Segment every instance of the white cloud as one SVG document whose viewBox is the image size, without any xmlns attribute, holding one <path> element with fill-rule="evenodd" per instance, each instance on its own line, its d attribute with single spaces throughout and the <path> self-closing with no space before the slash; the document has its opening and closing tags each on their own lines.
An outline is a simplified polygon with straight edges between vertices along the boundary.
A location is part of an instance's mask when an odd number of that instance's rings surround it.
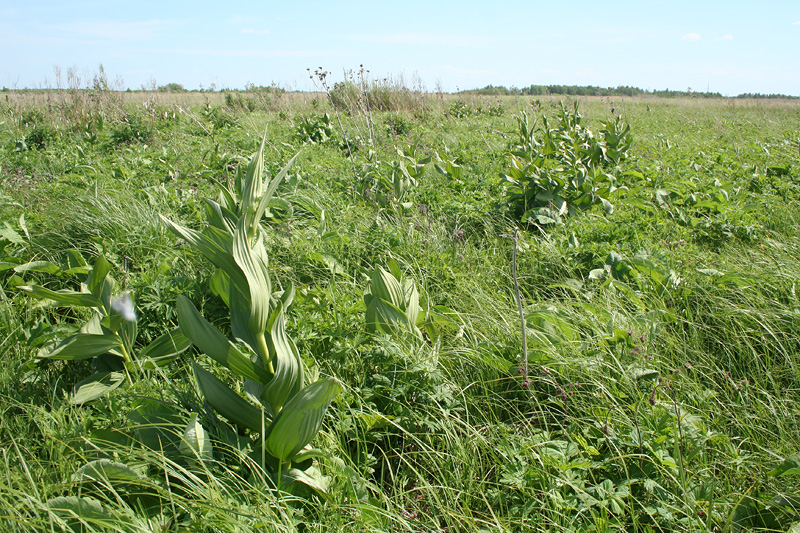
<svg viewBox="0 0 800 533">
<path fill-rule="evenodd" d="M 734 36 L 731 34 L 727 34 L 718 38 L 718 40 L 726 40 L 730 41 L 734 40 Z"/>
<path fill-rule="evenodd" d="M 341 38 L 352 41 L 385 44 L 418 45 L 441 45 L 461 47 L 475 47 L 487 45 L 490 39 L 482 36 L 456 35 L 441 35 L 414 33 L 403 33 L 399 34 L 372 34 L 346 35 Z"/>
<path fill-rule="evenodd" d="M 798 21 L 796 21 L 791 24 L 795 25 L 800 25 L 800 20 Z"/>
<path fill-rule="evenodd" d="M 246 34 L 257 34 L 262 35 L 269 34 L 271 30 L 265 29 L 259 30 L 250 28 L 246 28 L 241 30 L 241 33 Z"/>
<path fill-rule="evenodd" d="M 690 33 L 683 35 L 680 40 L 689 41 L 697 41 L 701 40 L 701 38 L 700 34 L 696 33 Z"/>
</svg>

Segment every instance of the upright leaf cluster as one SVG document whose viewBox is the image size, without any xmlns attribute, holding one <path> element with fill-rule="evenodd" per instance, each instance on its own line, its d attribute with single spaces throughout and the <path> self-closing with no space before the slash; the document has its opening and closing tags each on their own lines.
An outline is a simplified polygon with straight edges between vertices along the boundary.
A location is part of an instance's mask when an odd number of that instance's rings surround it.
<svg viewBox="0 0 800 533">
<path fill-rule="evenodd" d="M 502 176 L 508 184 L 507 199 L 514 216 L 524 222 L 531 222 L 543 225 L 563 222 L 561 217 L 574 215 L 600 203 L 608 214 L 614 210 L 609 198 L 618 189 L 614 170 L 625 158 L 632 141 L 630 127 L 617 116 L 614 121 L 604 121 L 598 136 L 582 125 L 577 103 L 572 111 L 562 105 L 557 117 L 557 124 L 552 126 L 545 115 L 540 126 L 530 120 L 524 111 L 517 116 L 518 134 L 517 144 L 512 147 L 510 167 Z"/>
<path fill-rule="evenodd" d="M 238 170 L 232 187 L 221 187 L 217 201 L 206 199 L 207 226 L 201 232 L 184 227 L 164 218 L 169 229 L 197 249 L 218 268 L 212 280 L 212 288 L 227 304 L 230 310 L 232 341 L 207 321 L 187 298 L 179 296 L 177 312 L 180 328 L 199 349 L 240 378 L 248 399 L 243 398 L 210 372 L 195 364 L 195 377 L 208 403 L 219 413 L 244 430 L 260 435 L 261 449 L 259 455 L 265 466 L 278 475 L 277 484 L 285 477 L 320 488 L 304 472 L 290 468 L 317 433 L 330 402 L 343 389 L 335 378 L 324 378 L 306 386 L 303 365 L 298 349 L 285 330 L 285 313 L 295 296 L 292 286 L 281 292 L 273 293 L 269 272 L 269 262 L 261 222 L 279 185 L 294 162 L 294 158 L 275 176 L 264 179 L 263 143 L 244 171 Z"/>
<path fill-rule="evenodd" d="M 411 333 L 416 336 L 422 336 L 417 326 L 420 315 L 419 294 L 413 279 L 402 277 L 399 267 L 395 261 L 390 261 L 389 272 L 379 266 L 372 272 L 370 284 L 366 290 L 364 296 L 366 306 L 366 321 L 368 330 L 373 333 L 399 334 L 404 333 Z"/>
</svg>

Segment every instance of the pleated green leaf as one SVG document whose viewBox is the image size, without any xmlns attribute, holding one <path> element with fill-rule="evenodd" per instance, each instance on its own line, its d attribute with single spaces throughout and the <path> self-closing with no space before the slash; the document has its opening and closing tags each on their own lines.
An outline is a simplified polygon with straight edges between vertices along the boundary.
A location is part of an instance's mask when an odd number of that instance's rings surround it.
<svg viewBox="0 0 800 533">
<path fill-rule="evenodd" d="M 209 288 L 211 289 L 212 293 L 221 298 L 227 306 L 229 306 L 230 296 L 230 276 L 221 269 L 216 269 L 215 273 L 213 274 L 209 283 Z"/>
<path fill-rule="evenodd" d="M 402 287 L 399 281 L 394 275 L 378 266 L 373 272 L 371 278 L 370 292 L 374 296 L 384 300 L 398 307 L 402 306 L 404 302 L 404 295 Z"/>
<path fill-rule="evenodd" d="M 249 289 L 250 301 L 250 314 L 249 325 L 252 332 L 256 334 L 265 332 L 269 321 L 270 311 L 271 285 L 268 271 L 268 261 L 267 254 L 262 242 L 260 232 L 256 238 L 254 243 L 251 247 L 247 233 L 246 221 L 247 217 L 241 217 L 234 233 L 232 251 L 234 259 L 246 278 Z"/>
<path fill-rule="evenodd" d="M 242 398 L 215 376 L 201 367 L 193 364 L 195 377 L 206 400 L 217 412 L 238 426 L 260 433 L 263 426 L 269 425 L 268 421 L 263 419 L 262 411 Z"/>
<path fill-rule="evenodd" d="M 114 524 L 114 526 L 119 526 L 122 521 L 120 516 L 112 512 L 101 504 L 98 500 L 88 497 L 66 496 L 61 496 L 46 500 L 47 507 L 55 514 L 67 519 L 74 520 L 78 518 L 86 522 L 89 522 L 98 527 Z"/>
<path fill-rule="evenodd" d="M 269 183 L 266 191 L 261 197 L 253 218 L 250 231 L 253 235 L 259 226 L 262 218 L 277 188 L 285 177 L 288 171 L 293 165 L 299 154 L 296 154 L 280 171 Z"/>
<path fill-rule="evenodd" d="M 191 458 L 208 459 L 213 459 L 213 450 L 211 442 L 207 435 L 203 426 L 199 423 L 197 414 L 193 413 L 183 433 L 179 451 L 183 455 Z"/>
<path fill-rule="evenodd" d="M 170 231 L 197 249 L 210 261 L 217 267 L 222 269 L 233 279 L 240 281 L 244 279 L 232 256 L 231 250 L 232 244 L 232 237 L 220 229 L 210 226 L 202 233 L 193 230 L 174 223 L 165 217 L 161 216 Z"/>
<path fill-rule="evenodd" d="M 189 340 L 210 357 L 239 376 L 255 380 L 261 383 L 268 383 L 271 378 L 270 374 L 264 369 L 256 365 L 200 314 L 191 302 L 184 295 L 179 295 L 177 301 L 177 311 L 180 328 Z"/>
<path fill-rule="evenodd" d="M 286 404 L 283 409 L 270 426 L 269 435 L 264 443 L 268 452 L 282 462 L 293 459 L 316 435 L 320 428 L 325 414 L 331 402 L 343 389 L 340 383 L 334 378 L 324 378 L 304 388 L 290 400 Z"/>
<path fill-rule="evenodd" d="M 103 294 L 107 280 L 106 281 L 107 276 L 111 269 L 111 265 L 104 257 L 100 256 L 96 261 L 87 280 L 86 285 L 89 292 L 97 298 L 102 300 Z"/>
<path fill-rule="evenodd" d="M 79 360 L 86 359 L 107 353 L 111 353 L 122 356 L 122 342 L 119 336 L 115 335 L 103 335 L 79 333 L 65 339 L 50 352 L 44 355 L 40 355 L 41 358 L 64 360 Z"/>
<path fill-rule="evenodd" d="M 267 384 L 262 393 L 262 398 L 270 404 L 276 411 L 280 410 L 291 394 L 297 390 L 298 381 L 302 381 L 302 363 L 299 358 L 296 348 L 286 333 L 282 302 L 279 301 L 278 305 L 270 317 L 270 335 L 266 338 L 275 371 L 273 379 Z"/>
<path fill-rule="evenodd" d="M 152 341 L 146 348 L 139 352 L 138 357 L 141 359 L 147 359 L 157 361 L 174 357 L 187 350 L 192 344 L 188 337 L 184 334 L 180 328 L 175 328 Z"/>
<path fill-rule="evenodd" d="M 72 477 L 72 481 L 76 482 L 107 481 L 137 482 L 142 480 L 142 475 L 133 468 L 123 463 L 115 462 L 108 459 L 99 459 L 90 462 L 79 468 Z"/>
<path fill-rule="evenodd" d="M 266 141 L 266 134 L 258 151 L 252 157 L 248 165 L 243 178 L 241 196 L 241 215 L 251 214 L 255 212 L 258 202 L 262 196 L 263 192 L 263 182 L 262 177 L 264 173 L 263 156 L 263 151 Z"/>
<path fill-rule="evenodd" d="M 14 272 L 19 273 L 30 271 L 31 272 L 39 272 L 51 274 L 56 274 L 61 272 L 61 268 L 57 265 L 48 261 L 33 261 L 15 267 L 13 268 Z"/>
<path fill-rule="evenodd" d="M 229 307 L 231 318 L 231 326 L 233 337 L 244 342 L 251 347 L 257 352 L 262 363 L 265 367 L 268 359 L 268 353 L 259 346 L 259 337 L 251 330 L 250 325 L 251 312 L 250 311 L 250 294 L 249 287 L 246 282 L 242 284 L 231 283 L 229 295 Z"/>
<path fill-rule="evenodd" d="M 81 381 L 75 385 L 70 401 L 74 405 L 82 405 L 103 397 L 119 387 L 125 382 L 125 374 L 121 372 L 98 372 Z"/>
<path fill-rule="evenodd" d="M 390 334 L 409 330 L 409 322 L 408 318 L 402 310 L 387 301 L 377 298 L 373 298 L 367 307 L 366 314 L 366 319 L 368 330 L 373 333 L 385 333 Z"/>
<path fill-rule="evenodd" d="M 53 291 L 34 284 L 33 286 L 18 286 L 19 289 L 28 293 L 35 298 L 54 300 L 58 305 L 72 306 L 95 307 L 101 307 L 101 300 L 97 297 L 90 293 L 86 293 L 66 290 Z"/>
<path fill-rule="evenodd" d="M 405 298 L 404 312 L 408 318 L 409 325 L 412 329 L 418 322 L 420 308 L 419 305 L 419 293 L 413 280 L 409 278 L 403 281 L 403 286 Z"/>
</svg>

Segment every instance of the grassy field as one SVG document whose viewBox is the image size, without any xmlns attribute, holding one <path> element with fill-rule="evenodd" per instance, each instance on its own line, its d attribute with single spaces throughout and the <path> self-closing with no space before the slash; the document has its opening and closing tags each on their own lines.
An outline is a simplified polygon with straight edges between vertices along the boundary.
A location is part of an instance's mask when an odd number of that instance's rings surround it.
<svg viewBox="0 0 800 533">
<path fill-rule="evenodd" d="M 317 93 L 122 93 L 90 91 L 0 92 L 0 530 L 17 531 L 787 531 L 800 525 L 800 108 L 796 101 L 487 97 L 368 91 L 356 85 Z M 291 366 L 293 380 L 278 383 Z"/>
</svg>

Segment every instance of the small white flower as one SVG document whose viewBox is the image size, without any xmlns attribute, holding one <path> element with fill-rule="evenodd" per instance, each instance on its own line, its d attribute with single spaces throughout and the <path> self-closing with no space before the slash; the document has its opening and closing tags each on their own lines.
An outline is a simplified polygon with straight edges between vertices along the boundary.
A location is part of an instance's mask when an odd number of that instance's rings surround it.
<svg viewBox="0 0 800 533">
<path fill-rule="evenodd" d="M 111 301 L 111 306 L 115 311 L 119 312 L 123 319 L 127 321 L 133 322 L 137 321 L 137 317 L 133 302 L 129 292 L 126 292 Z"/>
</svg>

